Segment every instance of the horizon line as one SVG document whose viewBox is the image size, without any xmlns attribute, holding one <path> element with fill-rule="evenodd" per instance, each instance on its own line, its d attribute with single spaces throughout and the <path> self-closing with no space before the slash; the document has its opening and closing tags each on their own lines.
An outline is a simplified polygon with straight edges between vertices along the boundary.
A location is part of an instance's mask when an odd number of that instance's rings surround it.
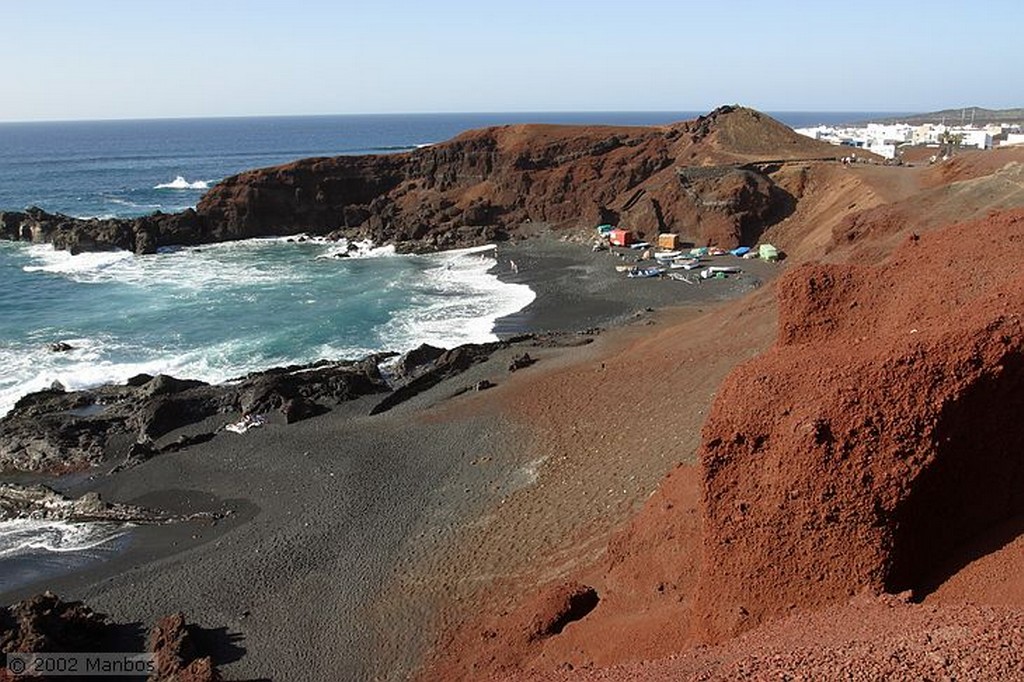
<svg viewBox="0 0 1024 682">
<path fill-rule="evenodd" d="M 0 124 L 85 123 L 175 121 L 293 118 L 374 117 L 476 115 L 486 115 L 509 114 L 518 115 L 541 114 L 678 114 L 709 113 L 715 110 L 691 109 L 582 109 L 578 110 L 502 110 L 480 111 L 428 111 L 337 113 L 192 115 L 172 116 L 55 119 L 1 119 Z M 721 106 L 739 106 L 769 114 L 812 113 L 831 114 L 866 114 L 923 115 L 936 112 L 914 112 L 897 110 L 813 109 L 759 109 L 744 105 L 734 104 Z M 965 107 L 979 109 L 984 107 Z"/>
</svg>

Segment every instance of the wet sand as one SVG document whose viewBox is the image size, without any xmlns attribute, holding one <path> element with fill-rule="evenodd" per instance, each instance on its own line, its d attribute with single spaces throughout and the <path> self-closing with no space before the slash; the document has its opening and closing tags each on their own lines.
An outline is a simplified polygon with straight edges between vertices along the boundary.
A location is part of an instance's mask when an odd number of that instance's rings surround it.
<svg viewBox="0 0 1024 682">
<path fill-rule="evenodd" d="M 533 381 L 606 356 L 648 334 L 659 318 L 645 309 L 687 305 L 690 310 L 752 291 L 779 266 L 742 261 L 751 274 L 697 285 L 658 280 L 628 280 L 613 267 L 622 261 L 612 254 L 544 238 L 499 246 L 497 271 L 503 279 L 529 284 L 539 296 L 526 310 L 499 321 L 495 331 L 504 337 L 529 330 L 569 330 L 617 326 L 586 347 L 528 349 L 538 364 L 512 375 L 507 365 L 521 349 L 509 349 L 382 415 L 367 416 L 375 398 L 360 399 L 328 414 L 291 425 L 269 425 L 241 435 L 221 433 L 211 441 L 153 459 L 119 474 L 78 482 L 71 492 L 99 491 L 105 499 L 167 507 L 175 511 L 232 510 L 221 522 L 138 529 L 129 548 L 110 560 L 74 574 L 28 586 L 2 596 L 6 603 L 46 588 L 86 603 L 120 621 L 154 621 L 167 613 L 184 610 L 190 620 L 218 632 L 219 662 L 228 679 L 404 679 L 432 640 L 439 613 L 491 577 L 468 574 L 466 539 L 478 533 L 483 549 L 503 545 L 502 534 L 537 535 L 536 547 L 555 543 L 568 526 L 529 526 L 530 505 L 520 503 L 513 518 L 501 516 L 504 505 L 541 480 L 549 434 L 536 433 L 522 397 Z M 669 457 L 616 497 L 614 509 L 602 520 L 598 505 L 582 523 L 610 523 L 640 502 L 673 461 Z M 496 389 L 452 395 L 486 377 Z M 507 398 L 514 395 L 518 411 L 509 412 Z M 507 261 L 515 260 L 519 273 L 512 273 Z"/>
</svg>

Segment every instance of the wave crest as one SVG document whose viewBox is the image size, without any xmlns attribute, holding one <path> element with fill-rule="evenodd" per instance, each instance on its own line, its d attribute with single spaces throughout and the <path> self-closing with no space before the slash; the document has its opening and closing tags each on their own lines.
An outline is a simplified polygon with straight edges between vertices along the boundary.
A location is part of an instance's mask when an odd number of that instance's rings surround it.
<svg viewBox="0 0 1024 682">
<path fill-rule="evenodd" d="M 209 189 L 208 181 L 200 180 L 190 182 L 180 175 L 177 175 L 173 181 L 166 183 L 156 184 L 153 189 L 191 190 Z"/>
</svg>

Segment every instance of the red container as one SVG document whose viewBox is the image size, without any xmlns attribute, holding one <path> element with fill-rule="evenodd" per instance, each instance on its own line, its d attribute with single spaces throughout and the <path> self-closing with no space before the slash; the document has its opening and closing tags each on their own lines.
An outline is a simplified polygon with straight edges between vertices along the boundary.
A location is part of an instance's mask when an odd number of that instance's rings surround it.
<svg viewBox="0 0 1024 682">
<path fill-rule="evenodd" d="M 609 234 L 609 240 L 612 245 L 625 247 L 630 245 L 633 241 L 631 231 L 619 229 L 614 229 Z"/>
</svg>

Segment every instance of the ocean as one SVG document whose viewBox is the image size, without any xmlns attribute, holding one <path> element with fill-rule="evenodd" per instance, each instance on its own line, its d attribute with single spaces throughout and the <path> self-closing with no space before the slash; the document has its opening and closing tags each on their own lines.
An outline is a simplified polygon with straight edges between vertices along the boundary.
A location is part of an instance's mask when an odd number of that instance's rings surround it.
<svg viewBox="0 0 1024 682">
<path fill-rule="evenodd" d="M 500 282 L 491 272 L 495 262 L 491 249 L 472 249 L 429 255 L 398 255 L 386 247 L 360 243 L 356 258 L 333 258 L 346 245 L 314 240 L 259 239 L 193 248 L 169 248 L 142 258 L 123 252 L 70 255 L 43 245 L 0 242 L 0 414 L 6 414 L 21 396 L 59 382 L 71 390 L 120 381 L 144 371 L 219 382 L 257 369 L 327 358 L 353 358 L 381 350 L 403 351 L 425 342 L 441 346 L 494 340 L 493 321 L 528 306 L 535 294 L 525 286 Z M 396 152 L 443 141 L 466 129 L 509 123 L 657 124 L 694 118 L 699 112 L 647 112 L 641 113 L 448 114 L 17 123 L 0 123 L 0 210 L 20 210 L 33 206 L 78 217 L 126 217 L 193 207 L 206 190 L 221 179 L 244 170 L 315 156 Z M 63 526 L 39 528 L 0 522 L 0 563 L 13 556 L 96 547 L 96 534 L 74 532 Z M 885 117 L 889 112 L 780 112 L 774 116 L 793 127 Z M 69 343 L 70 351 L 52 352 L 51 343 Z"/>
</svg>

